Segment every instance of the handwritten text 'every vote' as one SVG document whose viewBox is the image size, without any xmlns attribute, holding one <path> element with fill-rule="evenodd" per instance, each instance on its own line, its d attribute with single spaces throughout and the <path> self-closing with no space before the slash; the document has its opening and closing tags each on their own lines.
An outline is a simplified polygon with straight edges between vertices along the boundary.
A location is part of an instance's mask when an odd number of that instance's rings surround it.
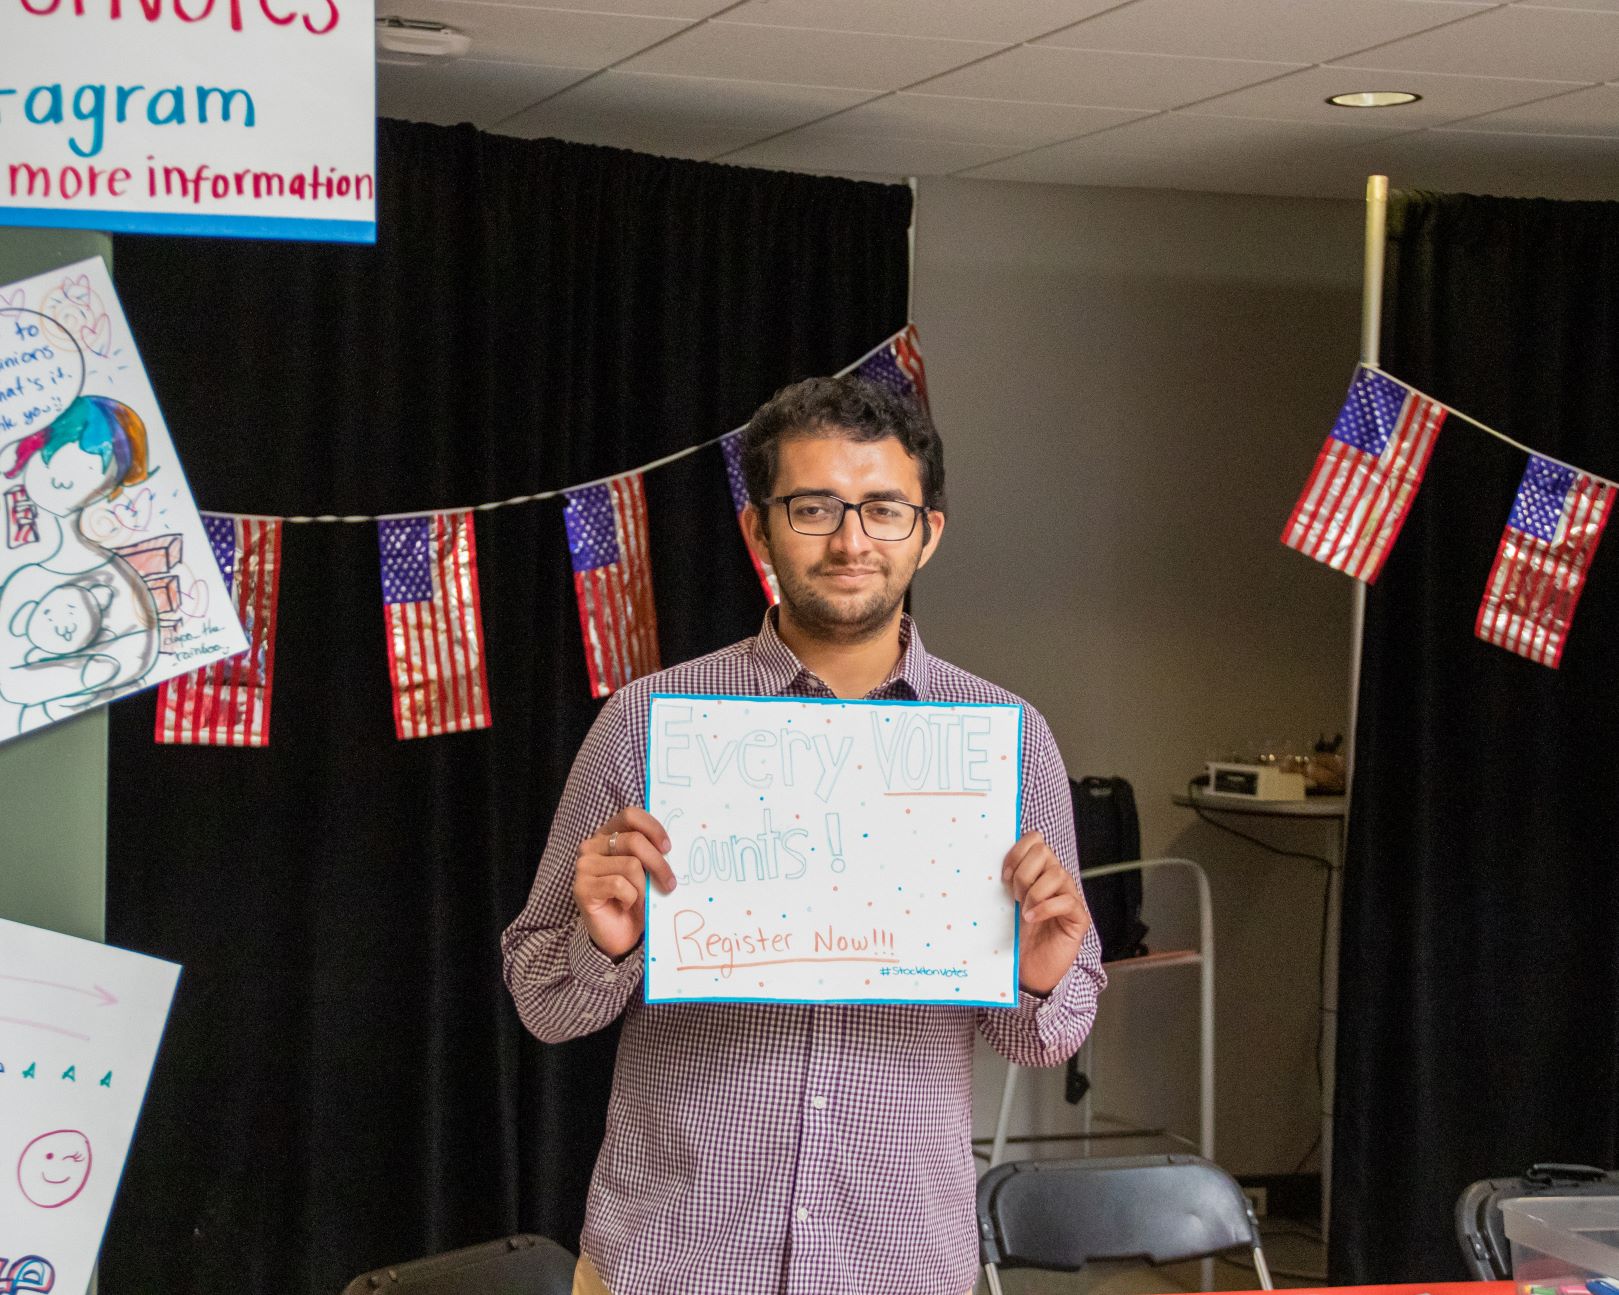
<svg viewBox="0 0 1619 1295">
<path fill-rule="evenodd" d="M 778 784 L 796 788 L 806 776 L 815 778 L 814 795 L 828 803 L 855 747 L 854 738 L 844 736 L 834 750 L 831 740 L 791 721 L 781 726 L 756 728 L 739 737 L 725 740 L 703 732 L 693 719 L 693 706 L 670 706 L 660 709 L 653 748 L 658 758 L 657 781 L 670 786 L 689 787 L 699 771 L 712 786 L 732 775 L 752 789 L 764 791 Z M 987 716 L 892 713 L 891 707 L 873 708 L 870 719 L 879 772 L 887 794 L 983 794 L 990 791 L 988 743 L 993 724 Z"/>
</svg>

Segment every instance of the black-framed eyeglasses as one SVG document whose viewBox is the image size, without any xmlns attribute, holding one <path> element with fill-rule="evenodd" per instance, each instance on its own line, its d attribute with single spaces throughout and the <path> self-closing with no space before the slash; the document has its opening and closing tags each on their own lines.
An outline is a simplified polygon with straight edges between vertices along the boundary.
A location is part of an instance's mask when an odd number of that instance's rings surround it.
<svg viewBox="0 0 1619 1295">
<path fill-rule="evenodd" d="M 764 505 L 780 504 L 784 506 L 790 526 L 798 533 L 813 536 L 833 535 L 841 529 L 848 510 L 856 511 L 865 534 L 871 539 L 883 541 L 901 541 L 909 538 L 915 530 L 918 517 L 928 508 L 904 500 L 874 499 L 853 503 L 827 494 L 795 494 L 768 498 L 762 501 Z"/>
</svg>

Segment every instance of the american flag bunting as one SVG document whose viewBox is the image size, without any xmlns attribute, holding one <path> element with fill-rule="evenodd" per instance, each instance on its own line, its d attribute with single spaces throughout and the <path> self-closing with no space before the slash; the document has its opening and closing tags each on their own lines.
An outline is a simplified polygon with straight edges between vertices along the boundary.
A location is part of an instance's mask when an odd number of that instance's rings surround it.
<svg viewBox="0 0 1619 1295">
<path fill-rule="evenodd" d="M 1363 367 L 1357 371 L 1344 404 L 1282 535 L 1282 543 L 1368 584 L 1375 581 L 1408 514 L 1445 418 L 1445 407 L 1380 372 Z"/>
<path fill-rule="evenodd" d="M 202 513 L 202 522 L 215 558 L 249 642 L 248 651 L 162 682 L 158 692 L 155 738 L 158 743 L 262 747 L 268 745 L 283 523 L 279 519 Z"/>
<path fill-rule="evenodd" d="M 602 698 L 640 676 L 661 668 L 647 535 L 647 506 L 642 475 L 634 472 L 603 483 L 566 491 L 565 521 L 592 697 Z"/>
<path fill-rule="evenodd" d="M 377 522 L 388 651 L 397 738 L 406 739 L 488 728 L 491 722 L 473 514 L 465 511 L 382 519 Z"/>
<path fill-rule="evenodd" d="M 908 325 L 855 366 L 855 376 L 877 383 L 913 400 L 927 413 L 930 409 L 924 368 L 915 325 Z"/>
<path fill-rule="evenodd" d="M 742 513 L 749 500 L 741 464 L 742 432 L 740 428 L 722 437 L 721 444 L 729 486 L 740 530 Z M 774 606 L 780 603 L 779 585 L 770 564 L 761 560 L 754 552 L 751 546 L 747 546 L 747 551 L 769 605 Z M 744 545 L 747 539 L 744 529 Z"/>
<path fill-rule="evenodd" d="M 1539 456 L 1531 455 L 1505 527 L 1477 615 L 1475 633 L 1479 638 L 1550 667 L 1558 667 L 1576 607 L 1613 505 L 1615 485 Z"/>
</svg>

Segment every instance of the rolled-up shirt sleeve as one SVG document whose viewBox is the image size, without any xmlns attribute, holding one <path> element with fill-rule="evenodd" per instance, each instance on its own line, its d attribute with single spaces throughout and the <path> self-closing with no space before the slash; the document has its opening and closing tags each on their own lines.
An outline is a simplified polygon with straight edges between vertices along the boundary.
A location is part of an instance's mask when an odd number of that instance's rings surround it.
<svg viewBox="0 0 1619 1295">
<path fill-rule="evenodd" d="M 1093 925 L 1086 933 L 1074 962 L 1048 996 L 1021 992 L 1016 1007 L 1009 1009 L 981 1009 L 978 1018 L 978 1029 L 994 1050 L 1014 1064 L 1031 1067 L 1060 1065 L 1080 1049 L 1092 1026 L 1106 978 L 1102 969 L 1100 939 Z M 1023 755 L 1025 788 L 1021 831 L 1039 831 L 1061 863 L 1079 885 L 1079 862 L 1068 777 L 1060 754 L 1044 718 L 1026 707 L 1028 734 Z"/>
<path fill-rule="evenodd" d="M 627 758 L 623 694 L 616 694 L 605 704 L 573 763 L 526 906 L 502 935 L 503 975 L 524 1026 L 544 1042 L 559 1042 L 599 1031 L 617 1018 L 639 987 L 644 969 L 639 948 L 615 962 L 592 943 L 572 894 L 574 865 L 580 843 L 625 807 L 642 803 L 641 773 Z"/>
</svg>

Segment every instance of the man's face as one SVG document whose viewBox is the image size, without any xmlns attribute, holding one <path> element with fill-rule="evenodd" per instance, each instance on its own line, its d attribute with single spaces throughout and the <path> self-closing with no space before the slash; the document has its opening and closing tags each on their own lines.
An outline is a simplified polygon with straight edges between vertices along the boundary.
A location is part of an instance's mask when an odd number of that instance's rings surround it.
<svg viewBox="0 0 1619 1295">
<path fill-rule="evenodd" d="M 925 545 L 920 520 L 909 538 L 901 541 L 874 540 L 866 535 L 854 510 L 846 512 L 841 527 L 831 535 L 803 535 L 791 529 L 783 505 L 771 505 L 763 514 L 750 508 L 749 535 L 776 572 L 785 613 L 793 624 L 817 638 L 854 643 L 880 634 L 893 622 L 916 571 L 929 560 L 938 543 L 944 522 L 943 513 L 929 513 L 930 535 Z M 893 499 L 922 504 L 920 466 L 892 436 L 875 442 L 858 442 L 834 435 L 789 438 L 779 446 L 778 469 L 771 496 L 813 493 L 831 495 L 854 504 L 873 499 Z"/>
</svg>

